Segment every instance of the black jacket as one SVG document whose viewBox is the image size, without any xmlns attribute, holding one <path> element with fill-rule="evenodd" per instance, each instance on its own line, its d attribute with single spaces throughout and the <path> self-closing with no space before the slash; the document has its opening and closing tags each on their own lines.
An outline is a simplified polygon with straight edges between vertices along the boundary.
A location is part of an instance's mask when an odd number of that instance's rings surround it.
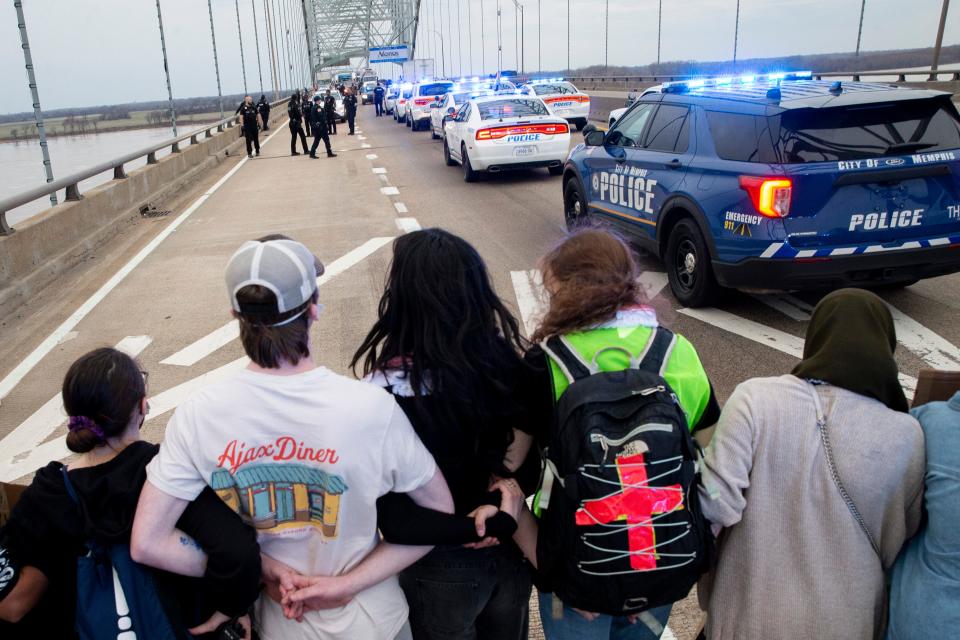
<svg viewBox="0 0 960 640">
<path fill-rule="evenodd" d="M 312 131 L 317 135 L 322 133 L 326 133 L 328 129 L 327 124 L 327 119 L 324 111 L 319 102 L 314 102 L 309 112 L 309 118 Z"/>
<path fill-rule="evenodd" d="M 292 123 L 298 124 L 302 124 L 302 118 L 303 118 L 301 109 L 299 101 L 290 101 L 288 104 L 288 115 Z"/>
<path fill-rule="evenodd" d="M 335 116 L 336 99 L 331 95 L 323 98 L 324 109 L 327 113 L 328 118 Z"/>
<path fill-rule="evenodd" d="M 385 95 L 385 89 L 381 86 L 377 86 L 374 90 L 374 100 L 379 102 L 383 100 Z"/>
<path fill-rule="evenodd" d="M 257 104 L 257 109 L 261 116 L 265 117 L 269 116 L 271 108 L 269 103 L 265 101 L 262 101 Z"/>
<path fill-rule="evenodd" d="M 343 102 L 345 109 L 347 113 L 355 114 L 357 107 L 357 99 L 355 95 L 351 94 L 343 98 Z"/>
<path fill-rule="evenodd" d="M 258 114 L 257 105 L 252 104 L 248 105 L 245 101 L 236 109 L 236 113 L 241 115 L 242 126 L 246 129 L 251 129 L 255 132 L 258 127 L 257 116 Z"/>
<path fill-rule="evenodd" d="M 76 598 L 76 559 L 85 552 L 84 542 L 90 538 L 106 544 L 128 543 L 141 489 L 146 479 L 146 466 L 159 450 L 158 445 L 140 441 L 130 445 L 112 460 L 98 466 L 70 471 L 70 479 L 83 504 L 82 513 L 66 492 L 60 462 L 52 462 L 39 470 L 29 488 L 23 493 L 0 537 L 0 546 L 22 566 L 34 566 L 47 577 L 50 585 L 40 604 L 8 635 L 8 628 L 0 623 L 0 636 L 5 638 L 22 636 L 74 638 L 72 613 Z M 160 597 L 169 618 L 190 626 L 203 621 L 216 609 L 233 616 L 244 612 L 259 594 L 260 560 L 255 531 L 245 523 L 208 487 L 186 509 L 177 524 L 178 529 L 193 537 L 210 556 L 204 579 L 187 578 L 159 571 L 153 571 Z"/>
</svg>

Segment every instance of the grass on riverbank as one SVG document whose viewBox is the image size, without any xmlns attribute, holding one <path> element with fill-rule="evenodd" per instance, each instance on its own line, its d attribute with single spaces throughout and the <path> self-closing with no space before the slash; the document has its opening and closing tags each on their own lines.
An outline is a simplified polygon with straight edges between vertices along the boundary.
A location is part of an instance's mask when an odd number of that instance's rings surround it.
<svg viewBox="0 0 960 640">
<path fill-rule="evenodd" d="M 129 118 L 101 120 L 99 115 L 92 115 L 84 117 L 62 118 L 49 118 L 44 121 L 47 136 L 51 137 L 69 135 L 79 135 L 136 129 L 169 126 L 169 120 L 159 121 L 150 117 L 153 111 L 130 111 Z M 32 120 L 0 124 L 0 142 L 13 142 L 37 139 L 35 124 Z M 178 129 L 185 131 L 206 123 L 214 122 L 220 119 L 219 112 L 178 115 L 177 119 Z M 232 113 L 234 109 L 230 109 L 225 115 Z"/>
</svg>

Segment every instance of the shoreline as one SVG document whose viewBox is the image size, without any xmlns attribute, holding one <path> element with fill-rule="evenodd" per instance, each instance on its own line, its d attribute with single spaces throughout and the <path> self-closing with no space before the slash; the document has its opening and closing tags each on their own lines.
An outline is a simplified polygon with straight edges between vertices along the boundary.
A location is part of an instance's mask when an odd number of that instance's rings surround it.
<svg viewBox="0 0 960 640">
<path fill-rule="evenodd" d="M 117 132 L 132 131 L 150 129 L 171 128 L 170 122 L 158 125 L 150 124 L 102 128 L 95 130 L 88 130 L 82 133 L 74 132 L 55 132 L 47 131 L 46 136 L 48 140 L 53 138 L 84 137 Z M 0 138 L 0 144 L 34 143 L 40 140 L 38 135 L 28 136 L 15 138 L 9 137 L 4 137 Z M 212 120 L 189 121 L 187 122 L 178 121 L 178 127 L 185 125 L 195 128 L 218 121 L 218 119 Z"/>
</svg>

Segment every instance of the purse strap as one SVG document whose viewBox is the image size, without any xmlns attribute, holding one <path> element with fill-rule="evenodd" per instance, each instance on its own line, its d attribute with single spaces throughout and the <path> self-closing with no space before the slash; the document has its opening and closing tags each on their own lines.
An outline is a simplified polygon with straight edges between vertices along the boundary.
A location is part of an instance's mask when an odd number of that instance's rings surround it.
<svg viewBox="0 0 960 640">
<path fill-rule="evenodd" d="M 817 424 L 828 467 L 834 482 L 840 494 L 848 509 L 869 541 L 873 549 L 882 563 L 882 555 L 879 545 L 867 526 L 858 508 L 845 488 L 841 479 L 836 465 L 830 440 L 826 420 L 822 408 L 819 395 L 816 389 L 816 385 L 807 381 L 815 404 L 817 419 Z"/>
</svg>

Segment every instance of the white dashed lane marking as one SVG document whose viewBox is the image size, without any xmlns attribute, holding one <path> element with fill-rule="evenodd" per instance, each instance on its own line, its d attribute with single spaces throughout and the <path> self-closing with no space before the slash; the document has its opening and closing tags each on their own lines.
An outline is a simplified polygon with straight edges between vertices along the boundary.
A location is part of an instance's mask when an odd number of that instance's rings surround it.
<svg viewBox="0 0 960 640">
<path fill-rule="evenodd" d="M 371 171 L 375 174 L 385 174 L 387 173 L 387 169 L 382 167 L 373 167 Z"/>
<path fill-rule="evenodd" d="M 408 213 L 408 209 L 404 203 L 400 202 L 394 202 L 393 204 L 395 209 L 399 214 L 403 214 Z"/>
<path fill-rule="evenodd" d="M 396 187 L 392 186 L 380 187 L 381 193 L 387 196 L 399 195 L 399 191 Z"/>
<path fill-rule="evenodd" d="M 422 229 L 420 225 L 416 218 L 407 217 L 396 218 L 396 224 L 399 230 L 406 233 Z"/>
</svg>

